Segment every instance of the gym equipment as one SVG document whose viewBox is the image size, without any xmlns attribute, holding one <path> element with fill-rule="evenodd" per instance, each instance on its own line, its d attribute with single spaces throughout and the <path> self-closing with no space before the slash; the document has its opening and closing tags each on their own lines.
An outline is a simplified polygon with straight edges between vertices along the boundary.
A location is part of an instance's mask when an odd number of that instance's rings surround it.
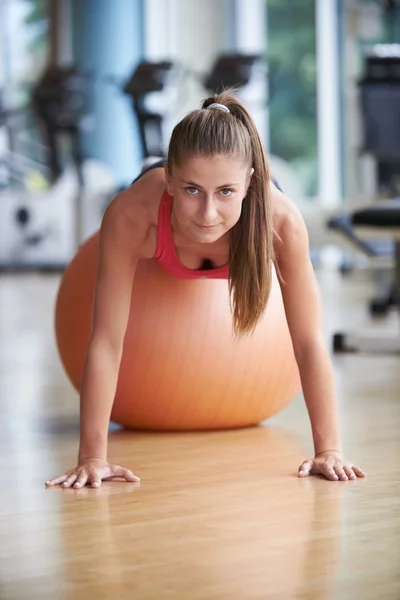
<svg viewBox="0 0 400 600">
<path fill-rule="evenodd" d="M 233 335 L 227 280 L 208 279 L 184 280 L 174 278 L 164 271 L 154 259 L 140 261 L 134 279 L 131 307 L 114 405 L 111 420 L 128 428 L 162 430 L 200 430 L 253 426 L 283 409 L 300 391 L 300 380 L 278 281 L 275 275 L 270 299 L 264 317 L 252 335 L 237 339 Z M 56 302 L 55 329 L 60 356 L 67 374 L 75 388 L 79 390 L 92 321 L 92 306 L 98 257 L 98 233 L 95 233 L 80 249 L 64 273 Z"/>
<path fill-rule="evenodd" d="M 255 75 L 259 72 L 260 64 L 263 64 L 261 56 L 257 54 L 226 53 L 218 56 L 215 61 L 210 73 L 204 78 L 203 83 L 206 89 L 213 93 L 220 93 L 225 89 L 229 87 L 235 87 L 243 89 L 246 86 L 250 85 Z M 263 68 L 262 73 L 266 73 Z"/>
<path fill-rule="evenodd" d="M 383 316 L 397 301 L 397 296 L 391 276 L 393 259 L 394 245 L 392 239 L 377 239 L 371 236 L 371 239 L 365 238 L 361 235 L 357 235 L 353 224 L 352 215 L 347 213 L 341 213 L 331 218 L 327 223 L 328 228 L 338 233 L 342 240 L 346 241 L 351 248 L 358 250 L 366 256 L 373 273 L 379 292 L 376 296 L 371 299 L 368 304 L 370 314 L 373 316 Z M 352 270 L 353 266 L 350 260 L 342 258 L 340 269 L 341 273 L 345 275 Z"/>
<path fill-rule="evenodd" d="M 381 236 L 393 242 L 394 248 L 394 269 L 395 289 L 397 296 L 397 305 L 400 313 L 400 306 L 398 300 L 400 296 L 400 198 L 384 202 L 353 212 L 348 216 L 352 226 L 358 236 L 369 237 Z M 338 352 L 377 352 L 400 353 L 400 332 L 393 338 L 386 338 L 342 332 L 337 332 L 333 338 L 333 351 Z"/>
<path fill-rule="evenodd" d="M 51 67 L 44 72 L 32 90 L 31 107 L 36 117 L 48 154 L 49 179 L 51 184 L 48 188 L 33 193 L 24 186 L 8 187 L 0 194 L 0 218 L 4 227 L 4 234 L 0 242 L 0 270 L 42 269 L 49 270 L 63 270 L 84 238 L 93 233 L 99 226 L 105 208 L 116 192 L 117 187 L 113 174 L 106 166 L 97 161 L 84 159 L 82 148 L 82 137 L 87 128 L 91 99 L 92 74 L 79 71 L 77 66 L 65 67 Z M 62 164 L 61 141 L 66 142 L 69 147 L 67 153 L 72 156 L 72 163 Z"/>
<path fill-rule="evenodd" d="M 34 188 L 45 189 L 48 185 L 48 177 L 49 173 L 46 164 L 38 159 L 42 152 L 41 145 L 32 139 L 30 130 L 32 126 L 32 111 L 27 107 L 10 107 L 7 102 L 5 90 L 0 90 L 0 189 L 13 188 L 30 190 Z"/>
<path fill-rule="evenodd" d="M 163 137 L 163 122 L 167 115 L 171 113 L 177 102 L 176 96 L 183 72 L 179 65 L 171 61 L 166 61 L 157 62 L 143 61 L 138 65 L 123 87 L 123 92 L 132 99 L 133 108 L 136 115 L 139 129 L 142 153 L 142 158 L 146 159 L 150 157 L 161 157 L 165 155 L 166 149 Z"/>
<path fill-rule="evenodd" d="M 400 104 L 400 45 L 386 44 L 377 44 L 367 52 L 365 59 L 365 76 L 359 81 L 360 95 L 360 100 L 364 137 L 362 152 L 366 152 L 374 156 L 377 162 L 380 185 L 397 193 L 394 186 L 400 162 L 400 112 L 398 108 Z M 371 259 L 372 263 L 377 259 L 378 265 L 381 258 L 391 259 L 395 251 L 393 239 L 365 239 L 354 231 L 352 215 L 342 214 L 330 219 L 327 224 L 329 228 L 339 233 L 358 250 L 362 251 Z M 378 296 L 370 301 L 369 308 L 372 315 L 383 315 L 398 299 L 395 283 L 391 282 L 381 292 Z M 346 270 L 347 266 L 343 265 L 342 272 Z"/>
<path fill-rule="evenodd" d="M 64 133 L 68 134 L 71 148 L 71 153 L 79 182 L 83 187 L 83 176 L 82 172 L 83 154 L 81 136 L 83 130 L 82 122 L 89 112 L 91 99 L 91 79 L 89 73 L 83 72 L 74 65 L 69 67 L 51 67 L 46 70 L 33 88 L 31 101 L 33 109 L 38 119 L 49 153 L 48 161 L 53 180 L 56 181 L 62 172 L 61 155 L 59 150 L 60 134 Z"/>
<path fill-rule="evenodd" d="M 400 156 L 400 142 L 398 134 L 400 130 L 400 112 L 398 108 L 400 100 L 400 45 L 377 45 L 367 54 L 365 62 L 365 75 L 359 83 L 361 106 L 363 118 L 364 141 L 363 150 L 377 157 L 380 162 L 389 160 L 398 163 Z"/>
</svg>

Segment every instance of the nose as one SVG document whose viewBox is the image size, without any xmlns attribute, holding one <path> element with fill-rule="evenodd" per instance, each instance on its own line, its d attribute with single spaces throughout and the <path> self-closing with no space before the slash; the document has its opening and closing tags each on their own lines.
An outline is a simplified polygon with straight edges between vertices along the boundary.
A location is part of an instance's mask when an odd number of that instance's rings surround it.
<svg viewBox="0 0 400 600">
<path fill-rule="evenodd" d="M 218 214 L 216 203 L 214 198 L 212 196 L 206 198 L 203 211 L 202 218 L 202 223 L 205 225 L 210 225 L 216 222 Z"/>
</svg>

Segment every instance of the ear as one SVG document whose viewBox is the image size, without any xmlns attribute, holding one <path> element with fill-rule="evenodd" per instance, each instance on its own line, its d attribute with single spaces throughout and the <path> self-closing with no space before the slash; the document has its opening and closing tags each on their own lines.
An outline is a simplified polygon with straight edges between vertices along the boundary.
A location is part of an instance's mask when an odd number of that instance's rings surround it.
<svg viewBox="0 0 400 600">
<path fill-rule="evenodd" d="M 164 168 L 165 180 L 167 191 L 169 195 L 173 196 L 172 186 L 171 179 L 168 169 L 168 165 L 165 161 Z"/>
</svg>

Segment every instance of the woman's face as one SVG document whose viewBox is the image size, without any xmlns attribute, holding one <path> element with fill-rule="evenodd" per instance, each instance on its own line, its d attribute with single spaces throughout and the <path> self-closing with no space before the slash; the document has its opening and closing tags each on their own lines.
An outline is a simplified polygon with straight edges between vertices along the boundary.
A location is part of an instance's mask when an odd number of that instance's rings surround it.
<svg viewBox="0 0 400 600">
<path fill-rule="evenodd" d="M 219 239 L 233 227 L 239 219 L 243 200 L 246 194 L 254 170 L 244 165 L 242 160 L 224 155 L 217 155 L 212 157 L 196 156 L 188 159 L 179 167 L 175 166 L 170 174 L 165 166 L 168 193 L 174 197 L 172 213 L 172 222 L 177 231 L 196 242 L 203 243 L 212 243 Z"/>
</svg>

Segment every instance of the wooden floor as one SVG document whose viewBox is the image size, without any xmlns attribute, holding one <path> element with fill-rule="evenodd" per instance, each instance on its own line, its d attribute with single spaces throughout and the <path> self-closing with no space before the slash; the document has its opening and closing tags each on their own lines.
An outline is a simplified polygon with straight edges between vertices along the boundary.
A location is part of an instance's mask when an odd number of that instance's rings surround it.
<svg viewBox="0 0 400 600">
<path fill-rule="evenodd" d="M 141 477 L 141 484 L 106 483 L 98 490 L 46 489 L 43 482 L 75 464 L 78 434 L 78 402 L 59 364 L 52 332 L 52 311 L 58 283 L 57 276 L 6 276 L 0 277 L 0 480 L 0 600 L 160 599 L 206 599 L 399 600 L 400 587 L 400 358 L 379 356 L 343 356 L 334 358 L 344 445 L 348 458 L 367 471 L 368 479 L 351 482 L 331 482 L 315 478 L 300 480 L 295 475 L 300 462 L 311 455 L 311 442 L 308 420 L 301 398 L 266 426 L 233 432 L 194 434 L 152 434 L 115 432 L 110 435 L 110 459 L 130 468 Z M 319 275 L 326 309 L 326 337 L 338 326 L 368 324 L 364 300 L 375 291 L 362 275 L 342 282 L 334 271 Z M 383 324 L 384 329 L 399 325 L 394 318 Z"/>
</svg>

